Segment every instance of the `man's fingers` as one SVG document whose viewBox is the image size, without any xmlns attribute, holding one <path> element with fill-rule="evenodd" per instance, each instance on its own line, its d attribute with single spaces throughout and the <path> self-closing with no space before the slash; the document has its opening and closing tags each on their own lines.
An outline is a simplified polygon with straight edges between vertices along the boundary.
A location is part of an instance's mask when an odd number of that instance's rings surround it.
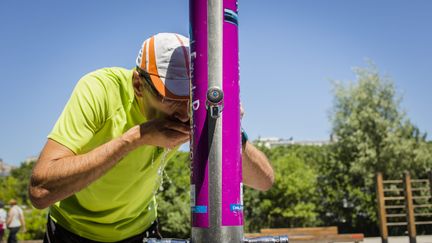
<svg viewBox="0 0 432 243">
<path fill-rule="evenodd" d="M 188 141 L 190 137 L 190 124 L 181 122 L 161 118 L 163 119 L 155 119 L 141 125 L 141 134 L 143 138 L 149 138 L 148 143 L 149 142 L 153 145 L 169 148 L 173 148 L 184 143 Z"/>
<path fill-rule="evenodd" d="M 166 136 L 168 140 L 167 143 L 167 147 L 172 148 L 173 148 L 186 142 L 189 140 L 189 135 L 175 130 L 171 130 L 171 129 L 166 131 L 165 136 Z"/>
<path fill-rule="evenodd" d="M 188 124 L 177 122 L 167 120 L 167 121 L 165 125 L 166 128 L 180 132 L 185 134 L 189 134 L 190 132 L 190 126 Z"/>
<path fill-rule="evenodd" d="M 183 140 L 187 138 L 189 138 L 189 134 L 175 130 L 169 130 L 170 135 L 169 136 L 170 138 L 178 140 Z"/>
<path fill-rule="evenodd" d="M 175 141 L 174 147 L 181 145 L 189 141 L 189 137 L 187 137 L 180 139 L 179 137 L 179 139 Z"/>
<path fill-rule="evenodd" d="M 181 141 L 179 144 L 183 144 L 189 141 L 190 139 L 189 135 L 188 137 Z"/>
</svg>

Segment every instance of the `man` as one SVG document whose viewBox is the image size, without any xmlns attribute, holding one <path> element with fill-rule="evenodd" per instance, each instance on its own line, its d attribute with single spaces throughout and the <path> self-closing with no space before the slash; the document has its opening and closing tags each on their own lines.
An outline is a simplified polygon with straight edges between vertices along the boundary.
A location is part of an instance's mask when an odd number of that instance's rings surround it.
<svg viewBox="0 0 432 243">
<path fill-rule="evenodd" d="M 157 237 L 155 192 L 159 186 L 161 169 L 179 146 L 189 140 L 190 132 L 188 109 L 189 93 L 189 40 L 178 34 L 160 33 L 144 41 L 136 62 L 137 67 L 132 70 L 117 68 L 105 68 L 86 75 L 78 83 L 62 114 L 51 132 L 32 173 L 29 191 L 32 204 L 38 208 L 50 207 L 50 216 L 48 221 L 45 242 L 141 242 L 145 236 Z M 258 189 L 265 190 L 271 187 L 273 180 L 273 171 L 265 156 L 246 141 L 243 154 L 244 164 L 244 183 Z"/>
<path fill-rule="evenodd" d="M 15 199 L 11 199 L 9 202 L 10 207 L 7 218 L 6 223 L 7 227 L 9 231 L 9 234 L 7 242 L 10 243 L 16 243 L 18 242 L 16 236 L 19 231 L 21 227 L 24 232 L 26 231 L 25 227 L 24 214 L 22 209 L 17 205 L 17 201 Z"/>
</svg>

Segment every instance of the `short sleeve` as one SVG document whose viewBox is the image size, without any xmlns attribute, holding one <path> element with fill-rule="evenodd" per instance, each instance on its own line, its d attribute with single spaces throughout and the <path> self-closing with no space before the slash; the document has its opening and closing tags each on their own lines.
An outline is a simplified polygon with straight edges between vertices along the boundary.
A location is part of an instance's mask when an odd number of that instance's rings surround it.
<svg viewBox="0 0 432 243">
<path fill-rule="evenodd" d="M 1 210 L 0 208 L 0 220 L 4 222 L 5 220 L 6 222 L 6 219 L 7 215 L 5 210 Z"/>
<path fill-rule="evenodd" d="M 80 80 L 79 80 L 73 92 L 62 113 L 56 123 L 48 138 L 52 139 L 67 147 L 76 154 L 79 154 L 81 150 L 101 127 L 104 123 L 107 117 L 107 102 L 108 102 L 106 90 L 103 83 L 103 80 L 94 73 L 89 73 Z"/>
</svg>

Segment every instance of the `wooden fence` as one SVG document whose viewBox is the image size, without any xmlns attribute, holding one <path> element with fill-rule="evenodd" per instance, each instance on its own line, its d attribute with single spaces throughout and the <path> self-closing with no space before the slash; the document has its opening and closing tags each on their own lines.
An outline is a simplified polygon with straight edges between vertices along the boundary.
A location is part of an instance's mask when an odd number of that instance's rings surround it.
<svg viewBox="0 0 432 243">
<path fill-rule="evenodd" d="M 383 177 L 381 173 L 377 173 L 376 178 L 376 184 L 377 200 L 379 216 L 379 224 L 382 241 L 384 243 L 388 243 L 388 227 L 397 226 L 407 226 L 410 243 L 416 243 L 416 225 L 432 225 L 432 172 L 429 173 L 429 178 L 425 179 L 411 179 L 410 174 L 405 172 L 402 180 L 383 180 Z"/>
</svg>

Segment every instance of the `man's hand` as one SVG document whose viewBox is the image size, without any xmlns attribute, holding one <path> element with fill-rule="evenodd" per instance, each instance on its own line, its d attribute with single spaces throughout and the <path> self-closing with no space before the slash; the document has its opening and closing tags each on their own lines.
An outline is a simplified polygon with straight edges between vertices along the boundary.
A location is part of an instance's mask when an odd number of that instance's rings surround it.
<svg viewBox="0 0 432 243">
<path fill-rule="evenodd" d="M 158 119 L 154 119 L 140 125 L 132 128 L 124 134 L 125 138 L 130 141 L 138 141 L 138 146 L 145 145 L 150 145 L 162 147 L 171 149 L 188 141 L 190 137 L 190 127 L 189 123 L 185 123 L 178 121 L 171 120 L 163 118 Z"/>
</svg>

